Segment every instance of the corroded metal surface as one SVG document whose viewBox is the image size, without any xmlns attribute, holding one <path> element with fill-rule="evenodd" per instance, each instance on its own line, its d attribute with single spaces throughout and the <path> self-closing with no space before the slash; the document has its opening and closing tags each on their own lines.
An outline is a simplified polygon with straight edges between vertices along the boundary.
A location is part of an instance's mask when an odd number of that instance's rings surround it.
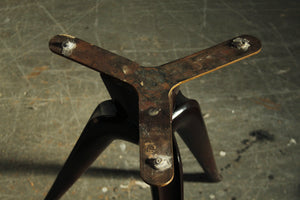
<svg viewBox="0 0 300 200">
<path fill-rule="evenodd" d="M 51 39 L 49 45 L 51 50 L 56 53 L 63 56 L 80 63 L 92 69 L 118 79 L 131 85 L 136 91 L 138 95 L 139 103 L 140 165 L 142 178 L 149 184 L 162 186 L 166 185 L 172 180 L 174 173 L 172 138 L 172 115 L 173 103 L 172 98 L 174 89 L 181 84 L 185 82 L 206 74 L 258 53 L 261 48 L 260 41 L 254 37 L 246 35 L 240 36 L 241 40 L 232 39 L 219 44 L 215 46 L 191 55 L 157 67 L 143 67 L 132 61 L 74 37 L 66 35 L 57 35 Z M 236 44 L 240 41 L 247 41 L 247 50 L 244 44 Z"/>
</svg>

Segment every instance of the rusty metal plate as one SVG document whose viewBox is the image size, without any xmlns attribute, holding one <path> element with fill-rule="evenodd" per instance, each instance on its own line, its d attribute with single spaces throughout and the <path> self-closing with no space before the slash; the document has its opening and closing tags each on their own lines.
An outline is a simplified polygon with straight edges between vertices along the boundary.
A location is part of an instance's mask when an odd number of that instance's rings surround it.
<svg viewBox="0 0 300 200">
<path fill-rule="evenodd" d="M 163 186 L 167 185 L 172 179 L 174 175 L 174 170 L 172 146 L 172 111 L 173 105 L 172 98 L 174 89 L 181 84 L 188 81 L 206 74 L 248 57 L 258 53 L 261 48 L 260 42 L 257 38 L 247 35 L 243 35 L 229 40 L 207 49 L 163 65 L 155 67 L 144 67 L 135 62 L 69 35 L 57 35 L 50 40 L 49 46 L 52 51 L 60 55 L 82 64 L 92 69 L 116 78 L 129 84 L 136 90 L 139 100 L 139 106 L 140 162 L 141 176 L 144 181 L 152 185 Z"/>
</svg>

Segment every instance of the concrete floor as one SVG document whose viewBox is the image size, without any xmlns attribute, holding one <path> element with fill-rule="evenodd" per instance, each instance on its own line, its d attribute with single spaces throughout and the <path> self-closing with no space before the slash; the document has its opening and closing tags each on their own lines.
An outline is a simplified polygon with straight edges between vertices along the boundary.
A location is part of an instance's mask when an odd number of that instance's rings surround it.
<svg viewBox="0 0 300 200">
<path fill-rule="evenodd" d="M 300 134 L 300 78 L 299 60 L 300 48 L 300 2 L 293 0 L 253 0 L 249 1 L 233 0 L 154 0 L 150 1 L 138 0 L 121 0 L 115 1 L 105 0 L 87 1 L 71 0 L 42 0 L 0 0 L 0 7 L 0 108 L 0 200 L 43 199 L 72 148 L 94 108 L 101 102 L 109 98 L 105 88 L 97 73 L 70 61 L 53 54 L 48 49 L 48 42 L 51 37 L 60 33 L 68 33 L 129 58 L 145 66 L 151 66 L 165 63 L 211 46 L 244 33 L 256 36 L 262 40 L 263 49 L 260 54 L 184 84 L 181 88 L 184 94 L 199 101 L 204 114 L 217 163 L 224 178 L 222 182 L 214 184 L 206 184 L 198 182 L 194 175 L 202 170 L 183 142 L 179 140 L 185 175 L 185 200 L 208 200 L 212 199 L 233 200 L 300 200 Z M 139 164 L 138 146 L 122 141 L 115 141 L 101 156 L 90 169 L 64 196 L 62 200 L 77 199 L 115 199 L 146 200 L 151 199 L 150 190 L 141 180 L 138 174 Z M 249 134 L 259 130 L 273 137 L 259 140 Z"/>
</svg>

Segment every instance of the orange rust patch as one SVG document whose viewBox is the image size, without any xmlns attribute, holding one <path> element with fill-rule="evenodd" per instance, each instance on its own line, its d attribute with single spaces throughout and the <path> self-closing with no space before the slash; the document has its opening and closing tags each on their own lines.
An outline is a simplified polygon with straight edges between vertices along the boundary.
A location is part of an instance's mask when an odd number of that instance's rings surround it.
<svg viewBox="0 0 300 200">
<path fill-rule="evenodd" d="M 281 105 L 276 103 L 272 101 L 268 98 L 260 98 L 256 101 L 254 102 L 257 104 L 262 105 L 266 108 L 270 110 L 276 110 L 276 111 L 280 110 Z"/>
<path fill-rule="evenodd" d="M 41 73 L 49 68 L 48 66 L 43 66 L 39 67 L 35 67 L 32 72 L 24 77 L 24 78 L 29 79 L 31 79 L 36 77 L 41 74 Z"/>
<path fill-rule="evenodd" d="M 34 183 L 28 178 L 29 184 L 30 182 L 31 187 L 34 187 Z"/>
</svg>

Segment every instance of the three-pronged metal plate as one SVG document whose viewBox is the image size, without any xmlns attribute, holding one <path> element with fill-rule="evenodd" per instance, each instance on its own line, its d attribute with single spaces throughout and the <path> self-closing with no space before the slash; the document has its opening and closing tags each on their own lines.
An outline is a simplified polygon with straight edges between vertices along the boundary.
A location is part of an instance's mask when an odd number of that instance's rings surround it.
<svg viewBox="0 0 300 200">
<path fill-rule="evenodd" d="M 172 179 L 174 175 L 172 144 L 172 118 L 173 106 L 172 97 L 176 87 L 183 83 L 211 72 L 258 53 L 261 48 L 260 41 L 256 38 L 251 36 L 245 35 L 237 37 L 196 53 L 163 65 L 155 67 L 144 67 L 132 61 L 74 37 L 67 35 L 57 35 L 51 39 L 49 45 L 51 50 L 56 53 L 63 56 L 80 63 L 92 69 L 118 79 L 129 84 L 137 91 L 139 106 L 140 163 L 141 175 L 144 181 L 152 185 L 163 186 L 167 185 Z"/>
</svg>

